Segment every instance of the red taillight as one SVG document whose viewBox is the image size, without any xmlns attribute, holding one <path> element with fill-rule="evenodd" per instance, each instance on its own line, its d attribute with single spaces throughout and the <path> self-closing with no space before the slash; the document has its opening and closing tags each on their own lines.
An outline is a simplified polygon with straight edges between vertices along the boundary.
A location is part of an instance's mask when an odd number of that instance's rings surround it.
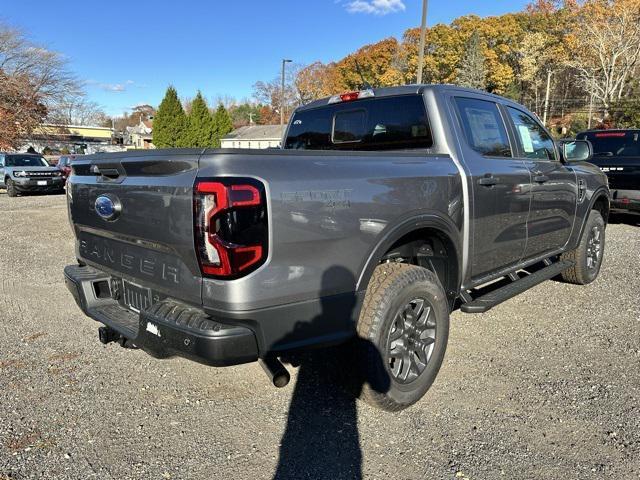
<svg viewBox="0 0 640 480">
<path fill-rule="evenodd" d="M 338 95 L 332 96 L 328 101 L 329 104 L 353 101 L 366 98 L 370 98 L 375 96 L 375 92 L 371 89 L 349 92 Z"/>
<path fill-rule="evenodd" d="M 258 206 L 261 202 L 259 189 L 251 185 L 232 185 L 230 191 L 230 202 L 232 207 Z"/>
<path fill-rule="evenodd" d="M 597 138 L 614 137 L 625 137 L 627 133 L 623 132 L 609 132 L 605 133 L 599 133 L 595 134 L 596 139 Z"/>
<path fill-rule="evenodd" d="M 357 100 L 359 97 L 359 92 L 355 91 L 357 92 L 351 92 L 345 93 L 340 95 L 340 99 L 343 101 L 350 101 Z"/>
<path fill-rule="evenodd" d="M 248 179 L 214 180 L 198 180 L 194 187 L 194 203 L 196 247 L 201 268 L 203 274 L 216 277 L 235 277 L 247 273 L 256 267 L 265 259 L 267 242 L 266 210 L 263 186 L 258 182 Z"/>
</svg>

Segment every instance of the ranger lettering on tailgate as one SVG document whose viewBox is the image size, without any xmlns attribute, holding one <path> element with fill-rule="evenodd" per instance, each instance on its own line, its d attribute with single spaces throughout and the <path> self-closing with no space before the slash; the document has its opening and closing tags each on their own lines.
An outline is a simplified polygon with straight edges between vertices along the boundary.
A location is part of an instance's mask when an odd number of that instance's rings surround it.
<svg viewBox="0 0 640 480">
<path fill-rule="evenodd" d="M 118 247 L 113 246 L 115 242 L 101 239 L 92 236 L 89 238 L 80 239 L 79 244 L 80 252 L 83 257 L 105 266 L 119 266 L 136 273 L 141 273 L 148 276 L 178 284 L 180 281 L 178 268 L 148 256 L 140 256 L 129 250 L 123 244 L 117 243 Z"/>
</svg>

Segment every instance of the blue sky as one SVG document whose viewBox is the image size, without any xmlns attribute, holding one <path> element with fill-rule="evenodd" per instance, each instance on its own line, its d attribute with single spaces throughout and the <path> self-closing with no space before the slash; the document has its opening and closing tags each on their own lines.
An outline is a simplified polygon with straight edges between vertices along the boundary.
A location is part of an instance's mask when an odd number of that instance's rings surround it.
<svg viewBox="0 0 640 480">
<path fill-rule="evenodd" d="M 116 115 L 139 103 L 158 105 L 168 84 L 175 85 L 180 96 L 193 96 L 199 88 L 209 100 L 223 94 L 239 98 L 250 97 L 253 84 L 259 80 L 270 80 L 278 75 L 280 59 L 286 57 L 302 64 L 339 59 L 363 45 L 391 36 L 400 37 L 407 28 L 420 25 L 421 0 L 237 0 L 233 1 L 207 0 L 100 2 L 73 0 L 56 1 L 32 0 L 0 0 L 0 20 L 23 29 L 34 41 L 66 55 L 73 71 L 86 82 L 89 98 L 104 107 L 108 114 Z M 521 10 L 528 0 L 458 1 L 429 0 L 428 25 L 446 22 L 465 14 L 492 15 Z"/>
</svg>

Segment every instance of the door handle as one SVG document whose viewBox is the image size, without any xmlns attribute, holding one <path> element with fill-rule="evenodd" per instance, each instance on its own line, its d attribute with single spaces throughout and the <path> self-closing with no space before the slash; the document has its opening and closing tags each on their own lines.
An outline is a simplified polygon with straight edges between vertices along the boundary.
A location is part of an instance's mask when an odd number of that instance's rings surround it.
<svg viewBox="0 0 640 480">
<path fill-rule="evenodd" d="M 549 181 L 549 177 L 545 175 L 539 174 L 538 174 L 534 176 L 533 179 L 536 183 L 544 183 L 548 181 Z"/>
<path fill-rule="evenodd" d="M 488 174 L 478 180 L 477 183 L 480 185 L 487 186 L 489 187 L 497 185 L 498 182 L 497 178 L 490 174 Z"/>
</svg>

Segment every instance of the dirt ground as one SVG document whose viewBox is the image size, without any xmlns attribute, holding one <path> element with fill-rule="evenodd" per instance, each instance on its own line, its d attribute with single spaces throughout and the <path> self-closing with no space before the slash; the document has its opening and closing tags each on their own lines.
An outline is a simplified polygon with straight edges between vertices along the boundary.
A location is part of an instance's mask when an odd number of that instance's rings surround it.
<svg viewBox="0 0 640 480">
<path fill-rule="evenodd" d="M 82 315 L 64 286 L 62 268 L 75 260 L 64 195 L 9 198 L 0 190 L 0 479 L 116 479 L 135 478 L 168 479 L 358 479 L 431 479 L 458 478 L 561 479 L 640 478 L 640 224 L 636 218 L 618 216 L 608 229 L 604 265 L 598 280 L 587 288 L 550 281 L 479 316 L 454 312 L 448 350 L 439 378 L 424 399 L 399 415 L 379 412 L 346 396 L 312 368 L 292 374 L 292 383 L 282 390 L 271 387 L 258 364 L 222 369 L 209 368 L 181 359 L 158 361 L 141 352 L 98 343 L 96 323 Z"/>
</svg>

